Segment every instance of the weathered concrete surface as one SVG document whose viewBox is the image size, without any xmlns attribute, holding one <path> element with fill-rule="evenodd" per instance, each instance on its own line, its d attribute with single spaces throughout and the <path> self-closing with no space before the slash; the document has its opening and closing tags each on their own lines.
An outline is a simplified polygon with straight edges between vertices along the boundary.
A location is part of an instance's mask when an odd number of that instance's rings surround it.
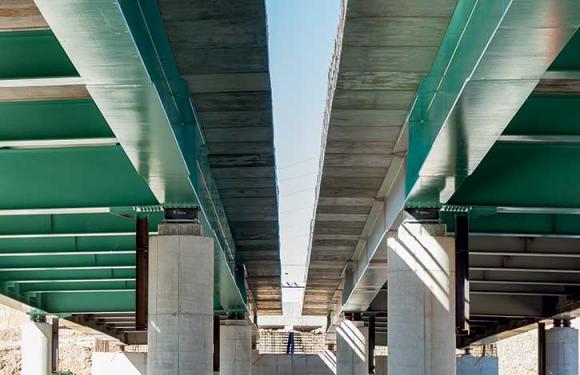
<svg viewBox="0 0 580 375">
<path fill-rule="evenodd" d="M 345 267 L 350 260 L 359 258 L 366 245 L 369 232 L 379 218 L 384 199 L 394 179 L 392 171 L 401 166 L 393 161 L 401 151 L 399 143 L 406 118 L 413 103 L 419 83 L 430 70 L 457 0 L 342 0 L 342 12 L 330 75 L 322 145 L 324 154 L 310 253 L 310 261 L 304 303 L 304 315 L 324 315 L 341 301 L 340 294 Z"/>
<path fill-rule="evenodd" d="M 97 352 L 92 354 L 92 375 L 109 375 L 113 374 L 134 375 L 143 375 L 147 374 L 147 353 L 132 353 L 122 352 L 100 353 Z"/>
<path fill-rule="evenodd" d="M 218 1 L 196 0 L 157 0 L 181 78 L 186 82 L 208 146 L 208 158 L 239 254 L 247 269 L 248 283 L 260 314 L 272 315 L 281 314 L 281 304 L 278 211 L 274 156 L 272 107 L 268 54 L 268 44 L 265 0 L 222 0 Z"/>
<path fill-rule="evenodd" d="M 35 5 L 33 0 L 0 0 L 0 30 L 24 30 L 47 29 L 48 25 Z"/>
<path fill-rule="evenodd" d="M 489 356 L 479 357 L 474 356 L 470 355 L 465 355 L 463 356 L 457 357 L 456 375 L 498 375 L 498 358 Z"/>
<path fill-rule="evenodd" d="M 44 322 L 29 322 L 22 326 L 22 346 L 21 350 L 22 356 L 22 366 L 21 375 L 44 375 L 51 372 L 52 328 L 51 324 Z"/>
<path fill-rule="evenodd" d="M 159 235 L 151 239 L 149 258 L 149 318 L 148 341 L 148 372 L 152 374 L 175 373 L 206 375 L 213 375 L 213 326 L 214 244 L 211 238 L 199 236 L 199 226 L 176 224 L 160 224 Z"/>
<path fill-rule="evenodd" d="M 397 236 L 388 240 L 388 270 L 389 274 L 388 303 L 388 333 L 389 353 L 388 370 L 390 374 L 425 375 L 455 374 L 456 358 L 455 339 L 455 249 L 454 238 L 444 237 L 445 225 L 407 222 L 400 226 Z"/>
<path fill-rule="evenodd" d="M 376 356 L 375 359 L 375 375 L 387 375 L 388 373 L 388 356 Z"/>
<path fill-rule="evenodd" d="M 553 375 L 578 375 L 579 367 L 579 351 L 578 343 L 579 341 L 578 332 L 575 328 L 567 327 L 555 327 L 546 331 L 546 369 L 548 374 Z"/>
<path fill-rule="evenodd" d="M 223 322 L 225 323 L 220 327 L 220 375 L 252 375 L 252 327 L 244 320 L 238 321 L 232 320 Z"/>
<path fill-rule="evenodd" d="M 254 359 L 252 375 L 336 375 L 332 368 L 333 355 L 330 353 L 325 359 L 325 355 L 256 355 Z"/>
<path fill-rule="evenodd" d="M 368 328 L 364 326 L 363 322 L 355 322 L 348 320 L 343 320 L 337 330 L 336 334 L 337 346 L 336 360 L 337 364 L 337 375 L 360 375 L 368 373 L 367 356 L 368 358 Z"/>
</svg>

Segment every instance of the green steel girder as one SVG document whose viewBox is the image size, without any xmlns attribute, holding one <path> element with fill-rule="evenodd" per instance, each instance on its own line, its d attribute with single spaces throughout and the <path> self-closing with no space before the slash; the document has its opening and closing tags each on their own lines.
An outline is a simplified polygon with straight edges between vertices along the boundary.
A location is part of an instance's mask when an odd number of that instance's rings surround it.
<svg viewBox="0 0 580 375">
<path fill-rule="evenodd" d="M 76 253 L 75 255 L 45 255 L 23 256 L 2 256 L 0 259 L 0 273 L 8 269 L 39 269 L 56 268 L 79 267 L 97 267 L 135 266 L 135 252 L 121 251 L 123 252 L 110 252 L 106 253 L 102 252 L 98 254 L 91 253 L 87 254 Z"/>
<path fill-rule="evenodd" d="M 580 95 L 546 94 L 535 94 L 530 96 L 508 126 L 503 134 L 508 135 L 580 135 L 580 129 L 576 123 L 580 117 Z M 565 52 L 571 47 L 567 46 Z M 580 32 L 576 34 L 580 36 Z"/>
<path fill-rule="evenodd" d="M 580 237 L 580 216 L 576 215 L 534 214 L 524 213 L 526 214 L 479 214 L 475 213 L 474 215 L 470 215 L 470 232 L 475 234 L 500 235 L 520 237 L 550 236 L 559 237 L 572 237 L 576 238 Z M 454 232 L 454 213 L 450 212 L 443 212 L 441 215 L 442 220 L 446 223 L 448 232 Z"/>
<path fill-rule="evenodd" d="M 0 79 L 34 78 L 41 77 L 55 77 L 78 76 L 77 71 L 69 59 L 52 32 L 48 30 L 40 30 L 37 31 L 0 32 L 0 51 L 2 51 L 2 57 L 0 60 Z"/>
<path fill-rule="evenodd" d="M 134 310 L 135 256 L 135 206 L 182 205 L 201 204 L 201 222 L 216 240 L 216 262 L 214 306 L 216 310 L 238 311 L 246 309 L 243 281 L 234 279 L 230 265 L 235 255 L 235 248 L 205 155 L 204 141 L 191 104 L 186 86 L 180 78 L 154 1 L 98 1 L 38 0 L 37 4 L 55 31 L 45 30 L 0 33 L 0 48 L 4 54 L 0 66 L 0 79 L 20 79 L 81 76 L 93 99 L 74 99 L 0 102 L 0 140 L 5 141 L 41 141 L 103 138 L 118 139 L 121 146 L 14 149 L 0 149 L 0 173 L 7 177 L 0 184 L 0 268 L 0 284 L 6 294 L 45 312 L 61 314 Z M 102 208 L 113 207 L 111 213 L 39 214 L 38 209 Z M 161 212 L 148 212 L 150 231 L 154 231 L 161 219 Z M 4 210 L 18 210 L 19 214 L 6 214 Z M 74 35 L 69 34 L 74 27 L 78 27 Z"/>
<path fill-rule="evenodd" d="M 151 51 L 143 51 L 143 46 L 151 43 L 150 36 L 142 17 L 140 1 L 106 1 L 36 0 L 36 4 L 85 82 L 92 97 L 133 164 L 149 185 L 160 203 L 197 203 L 196 194 L 193 187 L 197 182 L 197 168 L 186 163 L 195 161 L 199 153 L 196 127 L 193 121 L 171 121 L 176 110 L 166 111 L 176 101 L 172 93 L 158 92 L 158 85 L 163 81 L 154 81 L 153 76 L 159 76 L 158 71 L 165 71 Z M 180 146 L 188 145 L 182 154 Z"/>
<path fill-rule="evenodd" d="M 407 179 L 408 204 L 423 206 L 436 206 L 447 201 L 468 176 L 473 173 L 538 83 L 543 75 L 580 26 L 580 8 L 575 0 L 498 0 L 484 1 L 468 0 L 459 2 L 430 75 L 422 82 L 409 122 L 409 149 Z"/>
<path fill-rule="evenodd" d="M 445 206 L 441 215 L 450 232 L 454 230 L 454 216 L 459 210 L 470 213 L 470 231 L 480 234 L 515 236 L 537 236 L 580 237 L 580 212 L 577 186 L 580 181 L 580 175 L 573 161 L 580 157 L 580 143 L 573 141 L 580 133 L 576 123 L 580 115 L 580 94 L 534 93 L 526 101 L 509 124 L 502 135 L 512 137 L 510 142 L 499 141 L 495 144 L 472 175 L 468 177 L 451 198 L 449 204 L 458 206 Z M 573 76 L 580 71 L 580 31 L 576 33 L 548 70 L 555 72 L 565 70 L 566 76 Z M 530 137 L 546 140 L 541 142 L 529 142 Z"/>
<path fill-rule="evenodd" d="M 118 291 L 65 292 L 54 292 L 38 293 L 32 298 L 36 300 L 36 305 L 41 309 L 45 311 L 62 315 L 66 315 L 76 313 L 94 313 L 117 312 L 135 312 L 135 294 L 134 290 L 120 290 Z"/>
<path fill-rule="evenodd" d="M 44 281 L 67 280 L 84 280 L 103 279 L 120 278 L 124 279 L 129 278 L 135 278 L 135 266 L 103 266 L 99 267 L 83 267 L 67 268 L 63 267 L 59 268 L 45 268 L 0 270 L 0 281 L 9 281 L 13 282 L 22 281 Z"/>
<path fill-rule="evenodd" d="M 47 252 L 45 253 L 68 251 L 100 251 L 123 250 L 135 250 L 135 236 L 131 234 L 101 235 L 93 233 L 86 233 L 86 236 L 78 235 L 57 236 L 51 237 L 41 236 L 34 238 L 19 237 L 5 238 L 0 238 L 0 253 L 6 253 Z"/>
<path fill-rule="evenodd" d="M 245 288 L 242 282 L 236 283 L 230 264 L 235 262 L 235 247 L 223 209 L 209 169 L 203 137 L 191 104 L 185 82 L 180 79 L 155 1 L 61 0 L 34 0 L 86 84 L 89 92 L 138 173 L 145 179 L 160 204 L 199 204 L 202 210 L 201 221 L 207 233 L 211 233 L 216 240 L 215 253 L 215 288 L 223 309 L 230 311 L 245 310 Z"/>
<path fill-rule="evenodd" d="M 8 281 L 7 286 L 14 288 L 18 293 L 41 292 L 83 291 L 92 290 L 113 290 L 126 289 L 128 290 L 135 289 L 135 279 L 123 279 L 125 280 L 91 281 L 83 281 L 57 282 L 50 281 L 46 282 L 12 282 L 12 286 Z"/>
<path fill-rule="evenodd" d="M 51 234 L 75 234 L 124 233 L 131 233 L 135 231 L 136 222 L 135 218 L 137 214 L 131 207 L 114 209 L 113 207 L 111 213 L 67 214 L 53 214 L 4 216 L 0 215 L 0 236 L 4 235 Z M 160 212 L 146 214 L 149 218 L 149 228 L 150 232 L 155 232 L 164 215 Z M 66 251 L 66 249 L 61 249 L 61 251 Z"/>
<path fill-rule="evenodd" d="M 475 172 L 466 180 L 448 203 L 456 205 L 505 206 L 528 207 L 580 207 L 580 170 L 574 160 L 580 160 L 580 148 L 576 145 L 565 145 L 543 144 L 532 145 L 522 144 L 496 144 L 491 150 Z"/>
<path fill-rule="evenodd" d="M 0 173 L 4 176 L 11 176 L 0 183 L 1 209 L 16 209 L 92 207 L 129 206 L 136 205 L 156 205 L 157 201 L 141 178 L 135 171 L 120 146 L 106 146 L 105 147 L 13 150 L 0 150 Z"/>
<path fill-rule="evenodd" d="M 2 120 L 0 124 L 0 137 L 1 141 L 22 140 L 41 140 L 87 138 L 102 138 L 115 137 L 94 102 L 89 99 L 78 99 L 76 100 L 49 100 L 6 102 L 0 102 L 0 110 Z"/>
</svg>

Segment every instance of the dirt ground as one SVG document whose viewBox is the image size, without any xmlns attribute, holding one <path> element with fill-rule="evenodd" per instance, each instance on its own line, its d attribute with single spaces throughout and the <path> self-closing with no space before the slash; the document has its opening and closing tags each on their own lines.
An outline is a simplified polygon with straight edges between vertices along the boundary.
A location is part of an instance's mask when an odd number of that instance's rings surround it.
<svg viewBox="0 0 580 375">
<path fill-rule="evenodd" d="M 522 334 L 500 341 L 497 345 L 497 349 L 499 361 L 499 375 L 537 375 L 537 331 L 533 330 L 526 333 Z"/>
<path fill-rule="evenodd" d="M 21 325 L 28 321 L 28 317 L 24 314 L 0 305 L 0 375 L 20 375 L 21 361 L 20 343 L 21 337 Z M 75 375 L 90 375 L 91 371 L 91 355 L 94 348 L 95 339 L 93 337 L 65 328 L 67 327 L 60 327 L 59 353 L 60 369 L 72 371 Z"/>
<path fill-rule="evenodd" d="M 536 375 L 537 351 L 537 331 L 531 331 L 514 337 L 500 341 L 497 345 L 497 349 L 499 360 L 499 375 Z M 0 305 L 0 375 L 19 375 L 21 366 L 20 341 L 21 337 L 20 326 L 28 321 L 28 317 L 22 313 Z M 68 370 L 77 375 L 91 375 L 91 356 L 95 346 L 95 341 L 94 337 L 60 326 L 59 352 L 60 370 Z M 578 328 L 580 323 L 575 321 L 573 325 Z"/>
</svg>

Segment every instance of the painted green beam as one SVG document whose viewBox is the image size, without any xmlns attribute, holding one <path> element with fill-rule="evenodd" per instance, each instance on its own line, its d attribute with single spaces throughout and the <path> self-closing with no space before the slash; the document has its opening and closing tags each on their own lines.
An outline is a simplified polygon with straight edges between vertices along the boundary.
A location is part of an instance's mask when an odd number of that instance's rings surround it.
<svg viewBox="0 0 580 375">
<path fill-rule="evenodd" d="M 72 255 L 56 255 L 50 254 L 31 256 L 4 256 L 0 257 L 0 271 L 21 269 L 26 270 L 40 270 L 52 268 L 56 268 L 104 266 L 135 266 L 135 252 L 121 251 L 123 252 L 103 252 L 88 254 L 84 254 L 80 253 Z"/>
<path fill-rule="evenodd" d="M 135 237 L 134 233 L 126 234 L 118 234 L 106 236 L 104 235 L 91 235 L 89 236 L 76 236 L 72 235 L 68 236 L 52 237 L 24 238 L 0 238 L 0 253 L 22 253 L 31 252 L 44 253 L 68 251 L 97 251 L 101 250 L 105 251 L 118 250 L 135 250 Z"/>
<path fill-rule="evenodd" d="M 14 258 L 22 258 L 33 257 L 37 258 L 46 257 L 68 257 L 87 256 L 110 255 L 120 255 L 135 254 L 135 250 L 120 250 L 102 250 L 67 251 L 45 252 L 14 252 L 8 253 L 0 252 L 0 261 L 3 262 L 7 259 Z"/>
<path fill-rule="evenodd" d="M 580 207 L 580 172 L 574 160 L 580 160 L 580 147 L 548 144 L 497 144 L 492 149 L 476 171 L 467 179 L 450 200 L 448 204 L 459 205 L 504 206 L 529 207 L 548 207 L 561 208 Z"/>
<path fill-rule="evenodd" d="M 34 101 L 0 102 L 0 113 L 2 113 L 2 120 L 0 124 L 0 137 L 3 141 L 24 140 L 44 140 L 90 138 L 113 138 L 114 134 L 110 129 L 95 103 L 90 99 L 79 99 L 75 100 L 44 100 Z"/>
<path fill-rule="evenodd" d="M 580 146 L 580 135 L 556 135 L 548 134 L 546 135 L 503 135 L 498 138 L 497 143 L 516 144 L 545 144 L 568 145 L 573 145 Z"/>
<path fill-rule="evenodd" d="M 488 235 L 522 237 L 551 236 L 556 237 L 568 237 L 575 238 L 580 237 L 580 215 L 572 215 L 538 214 L 521 213 L 503 214 L 496 213 L 488 214 L 476 213 L 470 215 L 470 232 L 476 235 Z M 454 232 L 454 212 L 442 212 L 441 216 L 443 220 L 447 225 L 448 232 Z"/>
<path fill-rule="evenodd" d="M 95 232 L 89 231 L 91 232 L 77 233 L 79 232 L 71 233 L 41 233 L 19 234 L 6 234 L 0 235 L 0 240 L 21 240 L 42 239 L 65 238 L 105 237 L 119 237 L 134 236 L 136 232 Z M 150 232 L 150 234 L 156 234 L 154 233 Z"/>
<path fill-rule="evenodd" d="M 119 290 L 117 291 L 79 291 L 38 293 L 34 295 L 30 295 L 31 304 L 40 309 L 49 313 L 62 315 L 87 313 L 108 313 L 131 312 L 135 311 L 135 290 Z M 214 299 L 214 309 L 219 309 L 219 300 Z"/>
<path fill-rule="evenodd" d="M 134 35 L 123 10 L 125 3 L 135 8 L 137 18 L 141 13 L 139 3 L 134 1 L 124 2 L 99 0 L 81 1 L 50 1 L 38 0 L 34 1 L 71 60 L 87 84 L 87 88 L 134 166 L 147 182 L 160 203 L 197 203 L 196 196 L 193 186 L 198 172 L 194 165 L 186 165 L 198 156 L 196 128 L 192 119 L 186 123 L 171 123 L 164 105 L 172 103 L 178 98 L 166 97 L 161 98 L 151 74 L 144 62 L 153 56 L 143 55 L 135 40 L 148 39 L 147 30 L 139 30 L 145 35 Z M 183 138 L 183 142 L 190 142 L 186 152 L 182 153 L 178 142 Z"/>
<path fill-rule="evenodd" d="M 15 293 L 40 292 L 74 291 L 124 289 L 135 289 L 135 279 L 127 278 L 126 279 L 90 280 L 76 280 L 58 281 L 58 280 L 30 282 L 7 282 L 6 287 L 13 290 Z"/>
<path fill-rule="evenodd" d="M 0 79 L 21 78 L 52 77 L 77 76 L 78 74 L 75 68 L 53 33 L 48 30 L 41 30 L 37 31 L 26 31 L 4 32 L 0 32 L 0 51 L 2 51 L 2 59 L 0 59 Z"/>
<path fill-rule="evenodd" d="M 200 220 L 205 229 L 215 240 L 215 287 L 222 308 L 230 311 L 246 309 L 243 283 L 237 283 L 230 265 L 235 262 L 235 246 L 223 208 L 209 168 L 203 136 L 194 114 L 186 84 L 179 76 L 155 1 L 62 0 L 57 2 L 50 0 L 35 0 L 36 4 L 84 80 L 89 91 L 135 169 L 146 181 L 160 204 L 195 204 L 201 207 Z M 99 50 L 93 49 L 97 43 Z"/>
<path fill-rule="evenodd" d="M 567 136 L 580 135 L 580 129 L 577 125 L 577 121 L 580 116 L 580 95 L 544 94 L 534 94 L 528 98 L 524 104 L 509 124 L 502 135 L 530 135 L 528 136 L 540 135 Z"/>
<path fill-rule="evenodd" d="M 103 147 L 55 149 L 9 150 L 1 151 L 0 166 L 4 176 L 9 176 L 0 187 L 0 194 L 3 198 L 0 209 L 12 209 L 66 207 L 85 207 L 157 205 L 157 201 L 147 186 L 133 168 L 120 146 L 107 146 Z"/>
<path fill-rule="evenodd" d="M 82 208 L 88 213 L 77 213 L 79 209 L 61 209 L 21 210 L 0 210 L 0 235 L 38 235 L 79 234 L 120 233 L 134 233 L 137 215 L 148 215 L 150 224 L 149 228 L 151 232 L 155 232 L 163 216 L 163 212 L 137 212 L 135 208 L 129 207 L 97 207 L 95 208 Z M 47 214 L 43 212 L 57 212 L 54 214 Z"/>
<path fill-rule="evenodd" d="M 37 303 L 37 307 L 47 312 L 55 314 L 90 313 L 119 312 L 131 312 L 135 311 L 135 294 L 134 290 L 120 290 L 116 291 L 97 291 L 49 292 L 36 294 Z"/>
<path fill-rule="evenodd" d="M 102 266 L 94 267 L 60 267 L 17 269 L 0 269 L 0 281 L 42 281 L 65 280 L 82 280 L 120 278 L 124 279 L 135 277 L 135 266 Z"/>
<path fill-rule="evenodd" d="M 547 70 L 580 26 L 580 12 L 576 0 L 549 1 L 539 0 L 484 1 L 467 0 L 459 2 L 431 72 L 421 85 L 409 120 L 409 145 L 407 179 L 408 204 L 419 206 L 435 206 L 447 202 L 464 180 L 476 170 L 486 155 L 540 81 Z"/>
</svg>

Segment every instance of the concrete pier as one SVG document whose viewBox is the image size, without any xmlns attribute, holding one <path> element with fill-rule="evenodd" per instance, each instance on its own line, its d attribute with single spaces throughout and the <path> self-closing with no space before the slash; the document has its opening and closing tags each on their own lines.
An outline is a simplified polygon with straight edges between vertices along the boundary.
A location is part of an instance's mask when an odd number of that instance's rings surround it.
<svg viewBox="0 0 580 375">
<path fill-rule="evenodd" d="M 457 358 L 457 364 L 456 375 L 498 375 L 499 369 L 499 365 L 498 358 L 489 356 L 478 357 L 471 355 L 464 355 Z"/>
<path fill-rule="evenodd" d="M 147 353 L 112 352 L 94 352 L 92 356 L 91 375 L 109 375 L 113 374 L 132 375 L 147 375 Z"/>
<path fill-rule="evenodd" d="M 46 375 L 51 373 L 52 329 L 51 323 L 31 321 L 22 327 L 22 339 L 21 354 L 22 362 L 21 375 Z"/>
<path fill-rule="evenodd" d="M 388 337 L 389 349 L 388 372 L 393 375 L 454 375 L 456 370 L 455 340 L 455 253 L 454 238 L 445 237 L 446 229 L 444 225 L 413 222 L 405 222 L 400 227 L 396 236 L 388 240 L 388 270 L 389 274 L 388 301 Z"/>
<path fill-rule="evenodd" d="M 250 324 L 244 320 L 227 320 L 220 328 L 220 375 L 252 375 L 252 328 Z"/>
<path fill-rule="evenodd" d="M 343 320 L 336 332 L 337 348 L 336 361 L 337 365 L 336 370 L 336 375 L 368 375 L 367 354 L 368 344 L 367 340 L 368 334 L 368 329 L 364 327 L 363 322 L 355 322 L 348 320 Z"/>
<path fill-rule="evenodd" d="M 375 375 L 387 375 L 388 373 L 388 356 L 376 356 L 375 359 Z"/>
<path fill-rule="evenodd" d="M 576 375 L 579 373 L 578 330 L 574 328 L 565 327 L 555 327 L 546 331 L 546 366 L 547 374 L 552 375 Z"/>
<path fill-rule="evenodd" d="M 200 236 L 200 226 L 196 224 L 160 224 L 159 235 L 151 239 L 149 258 L 149 317 L 148 340 L 148 374 L 185 374 L 208 375 L 213 374 L 213 308 L 214 252 L 213 239 Z"/>
</svg>

